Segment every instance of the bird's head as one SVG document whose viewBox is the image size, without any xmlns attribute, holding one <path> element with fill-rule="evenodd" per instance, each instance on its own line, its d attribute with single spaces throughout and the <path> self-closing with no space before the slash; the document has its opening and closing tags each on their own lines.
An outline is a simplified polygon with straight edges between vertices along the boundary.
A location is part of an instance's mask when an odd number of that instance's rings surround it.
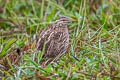
<svg viewBox="0 0 120 80">
<path fill-rule="evenodd" d="M 58 20 L 56 20 L 55 24 L 56 24 L 60 26 L 67 25 L 71 23 L 72 23 L 72 19 L 65 16 L 60 16 Z"/>
</svg>

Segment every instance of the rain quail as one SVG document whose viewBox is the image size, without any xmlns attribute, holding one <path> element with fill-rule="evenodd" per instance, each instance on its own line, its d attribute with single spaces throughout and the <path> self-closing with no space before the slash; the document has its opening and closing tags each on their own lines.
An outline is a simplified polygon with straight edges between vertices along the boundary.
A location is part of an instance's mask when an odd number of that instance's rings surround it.
<svg viewBox="0 0 120 80">
<path fill-rule="evenodd" d="M 67 25 L 72 22 L 72 19 L 69 18 L 64 16 L 60 16 L 62 17 L 59 17 L 59 19 L 55 21 L 55 23 L 48 25 L 48 29 L 46 29 L 42 30 L 41 35 L 40 33 L 40 38 L 37 43 L 37 49 L 41 51 L 43 50 L 44 44 L 45 46 L 44 52 L 43 54 L 43 58 L 56 58 L 57 56 L 61 57 L 67 50 L 69 42 L 69 36 L 68 29 Z"/>
</svg>

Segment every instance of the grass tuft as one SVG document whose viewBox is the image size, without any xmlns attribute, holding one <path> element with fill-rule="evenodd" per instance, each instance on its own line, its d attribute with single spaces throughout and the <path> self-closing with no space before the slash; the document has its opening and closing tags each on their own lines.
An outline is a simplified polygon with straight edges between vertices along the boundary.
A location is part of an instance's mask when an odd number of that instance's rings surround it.
<svg viewBox="0 0 120 80">
<path fill-rule="evenodd" d="M 37 79 L 50 80 L 48 79 L 54 80 L 58 79 L 63 80 L 84 80 L 82 79 L 88 80 L 92 79 L 109 80 L 119 80 L 120 78 L 120 27 L 120 1 L 118 0 L 0 0 L 0 65 L 1 63 L 0 70 L 0 80 L 15 80 L 13 79 L 22 80 L 30 79 L 37 80 Z M 58 63 L 53 62 L 53 63 L 44 68 L 41 67 L 40 62 L 42 59 L 41 55 L 42 56 L 44 51 L 40 52 L 36 50 L 36 42 L 38 41 L 39 35 L 42 29 L 48 27 L 48 24 L 52 23 L 61 15 L 67 16 L 71 18 L 72 18 L 73 22 L 69 26 L 70 42 L 68 50 L 64 56 L 60 59 Z M 1 67 L 4 61 L 4 58 L 11 53 L 19 53 L 23 54 L 20 60 L 19 65 L 15 64 L 12 64 L 8 58 L 7 57 L 7 61 L 10 67 L 11 68 L 7 70 L 3 70 Z"/>
</svg>

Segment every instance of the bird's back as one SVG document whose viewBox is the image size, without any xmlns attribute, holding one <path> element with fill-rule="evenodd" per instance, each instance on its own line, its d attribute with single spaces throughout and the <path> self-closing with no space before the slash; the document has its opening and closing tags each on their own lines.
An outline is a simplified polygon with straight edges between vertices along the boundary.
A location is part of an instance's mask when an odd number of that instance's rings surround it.
<svg viewBox="0 0 120 80">
<path fill-rule="evenodd" d="M 45 46 L 45 50 L 44 57 L 48 57 L 48 58 L 52 57 L 56 57 L 56 56 L 65 52 L 66 52 L 69 42 L 69 38 L 68 29 L 66 25 L 65 27 L 61 27 L 53 28 L 49 27 L 51 28 L 48 28 L 48 30 L 45 30 L 41 32 L 40 40 L 39 40 L 37 44 L 38 44 L 38 49 L 42 51 L 43 49 L 44 44 Z"/>
</svg>

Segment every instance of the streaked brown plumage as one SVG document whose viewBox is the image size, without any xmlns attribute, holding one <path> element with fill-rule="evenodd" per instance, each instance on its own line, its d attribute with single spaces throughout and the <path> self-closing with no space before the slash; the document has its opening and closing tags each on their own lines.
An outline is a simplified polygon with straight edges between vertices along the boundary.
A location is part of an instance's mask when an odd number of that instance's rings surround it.
<svg viewBox="0 0 120 80">
<path fill-rule="evenodd" d="M 44 58 L 54 58 L 58 56 L 62 56 L 62 53 L 63 55 L 66 51 L 68 47 L 69 41 L 69 35 L 67 25 L 73 21 L 69 18 L 67 17 L 62 17 L 64 16 L 60 17 L 58 20 L 57 19 L 55 23 L 49 25 L 47 30 L 43 30 L 40 35 L 40 38 L 37 44 L 37 49 L 42 51 L 43 49 L 44 44 L 45 46 L 45 51 L 43 55 Z"/>
</svg>

